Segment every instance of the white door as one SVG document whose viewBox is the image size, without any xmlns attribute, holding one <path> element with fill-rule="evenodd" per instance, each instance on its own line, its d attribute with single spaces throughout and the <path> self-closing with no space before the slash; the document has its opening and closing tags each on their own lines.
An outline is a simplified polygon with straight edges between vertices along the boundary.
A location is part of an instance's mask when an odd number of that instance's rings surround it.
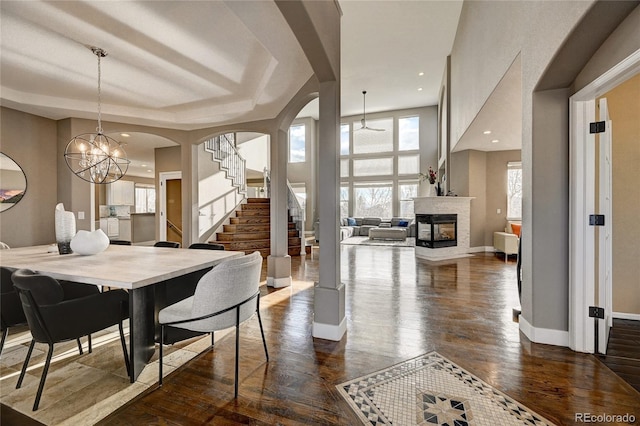
<svg viewBox="0 0 640 426">
<path fill-rule="evenodd" d="M 599 320 L 599 352 L 605 354 L 606 352 L 610 328 L 612 324 L 612 168 L 611 159 L 612 123 L 609 117 L 606 98 L 601 98 L 599 102 L 599 121 L 605 121 L 605 132 L 599 134 L 599 182 L 598 209 L 599 213 L 605 216 L 604 226 L 599 228 L 598 249 L 598 263 L 599 267 L 598 284 L 598 306 L 604 308 L 604 320 Z"/>
</svg>

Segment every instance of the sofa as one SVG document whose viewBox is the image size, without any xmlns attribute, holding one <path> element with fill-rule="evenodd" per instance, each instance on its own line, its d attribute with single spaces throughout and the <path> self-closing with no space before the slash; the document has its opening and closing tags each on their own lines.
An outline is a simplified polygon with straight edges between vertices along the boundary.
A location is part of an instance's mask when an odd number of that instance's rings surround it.
<svg viewBox="0 0 640 426">
<path fill-rule="evenodd" d="M 505 262 L 507 262 L 508 256 L 519 253 L 518 252 L 521 222 L 513 221 L 508 221 L 504 231 L 505 232 L 499 231 L 494 232 L 493 241 L 495 251 L 500 252 L 505 254 Z"/>
<path fill-rule="evenodd" d="M 394 217 L 390 219 L 374 218 L 344 218 L 340 219 L 340 240 L 355 236 L 364 236 L 368 237 L 370 229 L 381 227 L 389 227 L 394 228 L 398 227 L 405 228 L 407 237 L 415 237 L 415 218 L 404 218 Z M 319 241 L 319 222 L 314 223 L 314 232 L 316 241 Z"/>
</svg>

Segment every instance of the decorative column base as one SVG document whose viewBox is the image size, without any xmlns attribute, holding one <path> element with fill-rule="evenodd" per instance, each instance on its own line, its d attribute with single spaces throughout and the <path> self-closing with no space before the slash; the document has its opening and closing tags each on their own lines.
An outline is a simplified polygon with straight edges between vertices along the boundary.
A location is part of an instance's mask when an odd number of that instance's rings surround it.
<svg viewBox="0 0 640 426">
<path fill-rule="evenodd" d="M 286 287 L 292 285 L 291 270 L 291 258 L 289 255 L 281 256 L 275 256 L 271 255 L 267 257 L 267 286 L 277 288 Z"/>
<path fill-rule="evenodd" d="M 318 338 L 335 341 L 340 341 L 346 332 L 346 325 L 345 302 L 346 297 L 344 284 L 340 283 L 338 288 L 331 288 L 323 287 L 316 283 L 314 290 L 314 317 L 312 335 L 314 338 Z"/>
</svg>

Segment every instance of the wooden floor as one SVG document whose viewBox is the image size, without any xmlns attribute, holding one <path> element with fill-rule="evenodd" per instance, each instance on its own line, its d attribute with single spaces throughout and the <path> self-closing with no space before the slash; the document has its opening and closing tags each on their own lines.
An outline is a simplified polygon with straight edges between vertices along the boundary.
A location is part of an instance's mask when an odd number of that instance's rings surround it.
<svg viewBox="0 0 640 426">
<path fill-rule="evenodd" d="M 149 392 L 103 421 L 103 425 L 222 425 L 241 424 L 264 425 L 356 425 L 357 420 L 334 388 L 337 384 L 434 350 L 513 398 L 560 425 L 574 425 L 575 413 L 633 414 L 640 419 L 640 394 L 592 355 L 576 353 L 566 348 L 531 343 L 521 334 L 512 318 L 512 308 L 518 305 L 514 262 L 485 253 L 464 259 L 440 262 L 416 261 L 412 248 L 342 246 L 342 281 L 346 286 L 347 334 L 340 342 L 312 339 L 311 334 L 313 311 L 313 282 L 318 279 L 317 250 L 305 257 L 292 258 L 294 283 L 291 287 L 276 289 L 262 287 L 262 313 L 271 359 L 266 363 L 256 319 L 249 321 L 241 328 L 240 388 L 238 400 L 233 400 L 234 340 L 232 335 L 167 378 L 163 387 Z"/>
<path fill-rule="evenodd" d="M 640 321 L 627 320 L 621 319 L 614 319 L 610 333 L 607 351 L 607 355 L 600 358 L 602 362 L 618 375 L 640 392 Z"/>
</svg>

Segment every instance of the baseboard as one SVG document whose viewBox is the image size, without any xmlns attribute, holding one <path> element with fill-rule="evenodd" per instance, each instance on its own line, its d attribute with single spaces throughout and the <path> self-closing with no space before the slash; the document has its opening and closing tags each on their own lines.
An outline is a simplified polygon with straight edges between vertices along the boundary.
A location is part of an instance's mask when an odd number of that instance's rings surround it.
<svg viewBox="0 0 640 426">
<path fill-rule="evenodd" d="M 468 252 L 471 253 L 476 253 L 491 252 L 495 252 L 495 250 L 493 246 L 480 246 L 476 247 L 473 247 L 469 248 Z"/>
<path fill-rule="evenodd" d="M 317 338 L 334 341 L 340 341 L 346 332 L 346 317 L 344 317 L 339 325 L 335 325 L 313 322 L 312 335 L 315 338 Z"/>
<path fill-rule="evenodd" d="M 520 314 L 519 321 L 519 328 L 528 339 L 535 343 L 539 343 L 560 346 L 569 347 L 569 332 L 560 330 L 539 328 L 534 327 Z"/>
<path fill-rule="evenodd" d="M 618 319 L 623 319 L 640 321 L 640 314 L 623 313 L 619 312 L 613 312 L 611 317 Z"/>
</svg>

